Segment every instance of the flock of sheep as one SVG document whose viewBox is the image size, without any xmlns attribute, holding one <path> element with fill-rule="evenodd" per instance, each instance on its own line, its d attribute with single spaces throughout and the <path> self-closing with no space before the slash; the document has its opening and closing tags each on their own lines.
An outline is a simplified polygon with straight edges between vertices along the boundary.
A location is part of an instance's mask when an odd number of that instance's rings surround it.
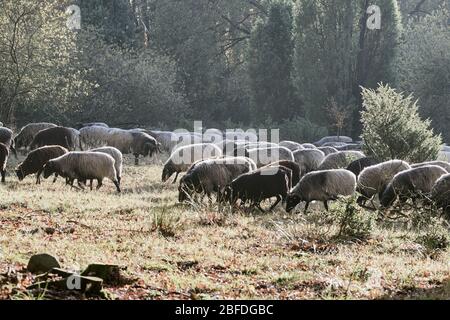
<svg viewBox="0 0 450 320">
<path fill-rule="evenodd" d="M 178 183 L 179 202 L 196 200 L 198 196 L 211 198 L 215 194 L 218 202 L 226 202 L 234 206 L 257 208 L 264 211 L 260 204 L 267 199 L 277 198 L 270 211 L 282 201 L 289 213 L 301 202 L 306 202 L 305 213 L 311 201 L 322 201 L 328 211 L 328 202 L 358 193 L 358 203 L 365 207 L 368 201 L 375 207 L 373 200 L 378 197 L 381 208 L 389 208 L 397 199 L 401 204 L 408 200 L 432 202 L 446 212 L 450 212 L 450 148 L 444 145 L 439 160 L 423 163 L 410 164 L 401 160 L 392 160 L 381 163 L 361 153 L 361 143 L 344 136 L 325 137 L 313 144 L 288 141 L 273 143 L 258 140 L 256 133 L 210 129 L 203 133 L 158 131 L 154 130 L 109 128 L 105 123 L 94 123 L 80 124 L 77 129 L 58 126 L 48 123 L 32 123 L 23 127 L 15 137 L 9 128 L 0 127 L 0 163 L 2 182 L 5 182 L 5 170 L 9 152 L 16 154 L 16 149 L 31 150 L 24 161 L 16 167 L 16 174 L 20 181 L 28 175 L 36 174 L 38 184 L 42 173 L 45 178 L 62 176 L 71 187 L 76 179 L 79 187 L 84 188 L 89 180 L 91 190 L 94 179 L 98 181 L 97 189 L 101 187 L 104 178 L 111 179 L 119 193 L 122 172 L 123 154 L 133 154 L 137 166 L 139 156 L 153 156 L 156 152 L 167 151 L 170 155 L 162 170 L 162 181 L 166 182 L 175 173 L 174 184 L 180 173 L 185 173 Z"/>
</svg>

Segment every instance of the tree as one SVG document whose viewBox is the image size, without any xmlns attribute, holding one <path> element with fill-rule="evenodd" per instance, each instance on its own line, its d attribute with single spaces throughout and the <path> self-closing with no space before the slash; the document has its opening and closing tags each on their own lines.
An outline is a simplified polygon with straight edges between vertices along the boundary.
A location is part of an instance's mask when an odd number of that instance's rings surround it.
<svg viewBox="0 0 450 320">
<path fill-rule="evenodd" d="M 449 11 L 442 9 L 420 19 L 412 20 L 405 26 L 404 39 L 399 48 L 399 53 L 395 63 L 396 82 L 399 89 L 412 93 L 420 99 L 421 106 L 419 110 L 421 116 L 432 119 L 432 124 L 436 131 L 442 133 L 445 141 L 450 142 L 450 130 L 449 126 L 450 120 L 450 30 L 447 24 L 450 18 Z"/>
<path fill-rule="evenodd" d="M 418 113 L 418 107 L 412 96 L 405 97 L 387 85 L 380 84 L 376 90 L 362 88 L 363 110 L 361 114 L 362 118 L 363 131 L 362 135 L 364 150 L 367 156 L 371 156 L 382 161 L 396 159 L 400 159 L 415 163 L 433 160 L 437 158 L 439 152 L 441 147 L 442 141 L 440 135 L 435 135 L 430 127 L 430 121 L 421 119 Z"/>
<path fill-rule="evenodd" d="M 292 5 L 288 2 L 281 0 L 271 0 L 268 6 L 268 14 L 266 18 L 260 18 L 256 23 L 250 40 L 249 57 L 249 70 L 252 98 L 252 110 L 261 122 L 270 116 L 275 122 L 300 114 L 299 108 L 295 106 L 293 92 L 293 88 L 291 78 L 293 49 L 292 28 Z"/>
</svg>

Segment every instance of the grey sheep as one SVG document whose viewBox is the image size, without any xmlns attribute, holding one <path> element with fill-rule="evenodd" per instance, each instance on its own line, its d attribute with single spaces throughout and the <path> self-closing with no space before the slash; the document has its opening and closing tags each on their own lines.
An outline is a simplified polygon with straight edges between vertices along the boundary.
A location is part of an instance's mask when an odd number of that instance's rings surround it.
<svg viewBox="0 0 450 320">
<path fill-rule="evenodd" d="M 297 185 L 300 180 L 301 174 L 301 170 L 299 165 L 295 162 L 287 160 L 282 160 L 270 164 L 262 168 L 271 167 L 277 167 L 281 166 L 291 170 L 291 178 L 289 186 L 290 190 L 293 186 Z"/>
<path fill-rule="evenodd" d="M 323 152 L 325 155 L 326 156 L 333 153 L 337 153 L 339 151 L 336 148 L 328 146 L 324 146 L 322 147 L 318 147 L 317 149 Z"/>
<path fill-rule="evenodd" d="M 301 150 L 304 149 L 301 144 L 296 142 L 290 141 L 281 141 L 279 144 L 279 146 L 285 147 L 289 149 L 293 152 L 297 150 Z"/>
<path fill-rule="evenodd" d="M 425 166 L 434 165 L 441 167 L 447 171 L 449 174 L 450 172 L 450 163 L 443 161 L 431 161 L 427 162 L 413 164 L 412 163 L 411 168 L 416 168 Z"/>
<path fill-rule="evenodd" d="M 45 165 L 49 160 L 57 158 L 69 152 L 67 149 L 63 147 L 55 145 L 45 146 L 36 149 L 30 152 L 27 156 L 23 162 L 18 165 L 15 171 L 20 182 L 27 176 L 31 174 L 36 174 L 36 184 L 40 184 L 40 177 Z M 57 178 L 56 174 L 54 181 L 55 182 Z"/>
<path fill-rule="evenodd" d="M 318 169 L 323 170 L 340 169 L 347 168 L 350 163 L 358 159 L 365 157 L 364 153 L 357 151 L 339 151 L 339 152 L 331 154 L 325 157 L 320 165 Z"/>
<path fill-rule="evenodd" d="M 381 198 L 381 203 L 382 207 L 387 208 L 391 206 L 398 197 L 401 204 L 405 203 L 408 199 L 412 199 L 414 203 L 418 198 L 429 195 L 436 181 L 448 172 L 440 166 L 431 166 L 427 166 L 409 169 L 396 174 L 385 190 Z"/>
<path fill-rule="evenodd" d="M 4 127 L 0 127 L 0 143 L 2 143 L 11 151 L 12 151 L 16 158 L 17 160 L 17 153 L 15 147 L 13 136 L 13 132 L 11 129 Z"/>
<path fill-rule="evenodd" d="M 32 142 L 36 134 L 40 131 L 45 129 L 57 127 L 57 125 L 52 123 L 42 122 L 38 123 L 30 123 L 21 128 L 21 129 L 14 139 L 16 148 L 28 148 Z"/>
<path fill-rule="evenodd" d="M 437 180 L 432 189 L 431 194 L 431 198 L 435 203 L 438 208 L 443 208 L 443 214 L 450 213 L 450 173 L 442 176 Z"/>
<path fill-rule="evenodd" d="M 82 144 L 85 148 L 93 148 L 105 146 L 107 144 L 109 133 L 109 128 L 101 126 L 88 126 L 80 129 L 80 140 Z"/>
<path fill-rule="evenodd" d="M 312 171 L 317 170 L 319 166 L 322 162 L 326 155 L 322 151 L 315 149 L 306 149 L 304 150 L 299 150 L 294 152 L 293 154 L 295 161 L 300 167 L 300 171 L 302 176 Z"/>
<path fill-rule="evenodd" d="M 365 157 L 356 160 L 350 163 L 346 169 L 352 172 L 358 177 L 363 170 L 368 167 L 371 166 L 378 164 L 380 162 L 375 159 L 371 157 Z"/>
<path fill-rule="evenodd" d="M 123 163 L 123 156 L 121 152 L 117 148 L 111 147 L 99 147 L 101 148 L 97 148 L 89 150 L 91 152 L 98 152 L 107 154 L 111 156 L 115 161 L 115 168 L 117 176 L 117 180 L 120 184 L 121 180 Z"/>
<path fill-rule="evenodd" d="M 318 148 L 313 144 L 309 143 L 304 143 L 300 145 L 305 149 L 314 149 Z"/>
<path fill-rule="evenodd" d="M 284 147 L 268 147 L 266 148 L 258 148 L 248 149 L 245 155 L 253 160 L 257 164 L 258 168 L 262 167 L 271 163 L 283 160 L 295 161 L 292 151 Z"/>
<path fill-rule="evenodd" d="M 324 144 L 329 143 L 337 143 L 335 142 L 342 143 L 352 143 L 353 141 L 353 139 L 349 137 L 345 136 L 326 136 L 328 137 L 324 137 L 318 141 L 314 143 L 314 145 L 319 146 L 324 146 Z"/>
<path fill-rule="evenodd" d="M 79 123 L 74 127 L 79 130 L 83 128 L 88 127 L 94 126 L 101 127 L 109 128 L 109 127 L 106 123 L 102 122 L 92 122 L 88 123 Z"/>
<path fill-rule="evenodd" d="M 101 188 L 104 177 L 110 179 L 114 184 L 118 192 L 121 192 L 120 185 L 115 168 L 115 160 L 108 154 L 96 152 L 85 152 L 73 151 L 50 161 L 44 166 L 43 175 L 46 180 L 51 174 L 57 174 L 69 180 L 73 184 L 74 179 L 78 180 L 79 185 L 83 188 L 80 183 L 85 181 L 94 179 L 98 181 L 97 189 Z"/>
<path fill-rule="evenodd" d="M 404 161 L 400 160 L 391 160 L 374 165 L 364 168 L 358 177 L 358 183 L 357 190 L 362 196 L 358 198 L 357 202 L 362 206 L 367 199 L 372 199 L 374 195 L 379 195 L 380 200 L 387 186 L 391 181 L 396 174 L 405 170 L 410 170 L 410 165 Z"/>
<path fill-rule="evenodd" d="M 1 143 L 0 144 L 0 166 L 1 182 L 5 184 L 6 168 L 7 162 L 9 154 L 9 149 L 5 144 Z"/>
<path fill-rule="evenodd" d="M 175 183 L 179 174 L 179 173 L 187 171 L 191 166 L 194 163 L 200 160 L 205 160 L 210 158 L 214 158 L 222 156 L 222 150 L 214 144 L 204 143 L 199 144 L 195 144 L 181 147 L 176 149 L 165 163 L 162 173 L 162 182 L 166 182 L 175 172 L 176 175 L 173 181 Z"/>
<path fill-rule="evenodd" d="M 255 165 L 252 160 L 244 157 L 222 157 L 224 158 L 203 160 L 194 163 L 191 167 L 181 179 L 179 185 L 179 203 L 187 200 L 191 197 L 193 193 L 205 193 L 210 200 L 213 192 L 217 194 L 217 201 L 220 202 L 225 187 L 233 181 L 237 177 L 245 173 L 251 172 L 255 170 Z"/>
<path fill-rule="evenodd" d="M 301 179 L 299 183 L 289 194 L 286 201 L 286 211 L 289 212 L 293 210 L 300 202 L 304 201 L 306 204 L 304 212 L 307 212 L 309 205 L 312 201 L 319 201 L 323 202 L 326 209 L 328 212 L 328 201 L 333 200 L 337 200 L 339 196 L 350 196 L 354 194 L 356 189 L 356 176 L 350 171 L 343 169 L 336 169 L 334 170 L 329 170 L 310 172 Z"/>
<path fill-rule="evenodd" d="M 63 147 L 69 150 L 69 151 L 73 151 L 77 149 L 77 147 L 82 148 L 80 144 L 79 131 L 75 129 L 71 128 L 61 127 L 54 127 L 45 129 L 38 132 L 35 136 L 30 146 L 30 149 L 33 150 L 40 147 L 48 145 L 58 145 Z"/>
</svg>

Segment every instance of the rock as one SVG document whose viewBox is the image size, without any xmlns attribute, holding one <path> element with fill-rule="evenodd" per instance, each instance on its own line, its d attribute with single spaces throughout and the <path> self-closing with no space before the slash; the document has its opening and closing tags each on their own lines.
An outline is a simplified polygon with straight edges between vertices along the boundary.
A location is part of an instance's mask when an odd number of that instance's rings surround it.
<svg viewBox="0 0 450 320">
<path fill-rule="evenodd" d="M 92 276 L 97 277 L 103 279 L 105 283 L 110 284 L 116 284 L 119 282 L 120 278 L 120 270 L 119 266 L 115 265 L 101 264 L 91 264 L 80 274 L 83 276 Z"/>
<path fill-rule="evenodd" d="M 45 273 L 53 269 L 54 268 L 60 268 L 60 265 L 56 258 L 48 254 L 44 253 L 45 254 L 37 254 L 32 256 L 29 261 L 27 266 L 27 270 L 32 273 Z"/>
</svg>

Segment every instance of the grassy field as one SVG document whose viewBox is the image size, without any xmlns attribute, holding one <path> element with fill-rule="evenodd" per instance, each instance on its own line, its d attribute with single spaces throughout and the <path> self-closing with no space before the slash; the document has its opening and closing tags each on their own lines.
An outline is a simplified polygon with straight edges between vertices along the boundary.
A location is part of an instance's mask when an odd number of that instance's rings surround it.
<svg viewBox="0 0 450 320">
<path fill-rule="evenodd" d="M 450 250 L 431 251 L 419 238 L 423 231 L 405 222 L 378 221 L 365 236 L 339 235 L 345 204 L 336 203 L 328 214 L 319 208 L 306 215 L 296 213 L 286 214 L 280 206 L 274 213 L 244 212 L 231 213 L 230 208 L 204 205 L 178 205 L 176 185 L 160 183 L 161 164 L 153 162 L 138 167 L 131 165 L 133 159 L 127 159 L 122 181 L 123 193 L 118 196 L 111 181 L 105 181 L 104 187 L 98 191 L 79 191 L 65 186 L 61 178 L 53 185 L 50 178 L 37 187 L 33 176 L 20 182 L 10 174 L 18 161 L 11 159 L 7 184 L 0 186 L 0 299 L 63 298 L 85 298 L 74 293 L 46 291 L 43 295 L 25 288 L 35 280 L 25 269 L 30 255 L 46 252 L 59 259 L 63 268 L 78 271 L 95 262 L 118 264 L 123 267 L 123 284 L 104 287 L 111 299 L 229 299 L 244 298 L 257 299 L 402 299 L 415 298 L 450 299 Z M 367 218 L 371 213 L 362 212 Z"/>
</svg>

